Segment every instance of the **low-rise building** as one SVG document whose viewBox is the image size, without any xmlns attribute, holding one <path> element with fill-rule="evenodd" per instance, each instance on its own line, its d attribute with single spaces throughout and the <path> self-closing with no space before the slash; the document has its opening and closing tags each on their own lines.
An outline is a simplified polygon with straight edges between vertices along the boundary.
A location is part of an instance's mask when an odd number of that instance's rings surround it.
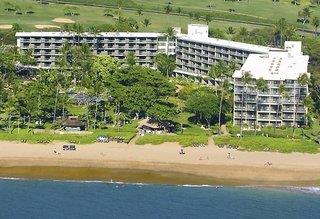
<svg viewBox="0 0 320 219">
<path fill-rule="evenodd" d="M 291 126 L 295 125 L 300 126 L 307 123 L 306 115 L 307 109 L 304 105 L 304 99 L 308 94 L 308 84 L 302 84 L 299 78 L 304 74 L 309 77 L 308 70 L 308 63 L 309 57 L 301 53 L 301 42 L 291 42 L 285 42 L 285 46 L 284 50 L 271 50 L 266 54 L 250 54 L 243 65 L 240 70 L 236 70 L 233 75 L 234 81 L 234 116 L 233 121 L 235 125 L 245 124 L 252 127 L 256 125 L 261 127 L 270 125 L 283 126 Z M 259 90 L 254 82 L 260 79 L 267 81 L 267 90 Z M 247 76 L 252 77 L 252 81 L 243 79 Z"/>
</svg>

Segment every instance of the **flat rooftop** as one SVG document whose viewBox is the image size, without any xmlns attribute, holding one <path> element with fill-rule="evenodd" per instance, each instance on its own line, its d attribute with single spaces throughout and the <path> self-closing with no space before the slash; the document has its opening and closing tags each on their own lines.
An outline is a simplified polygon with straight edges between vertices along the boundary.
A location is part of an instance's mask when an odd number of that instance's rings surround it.
<svg viewBox="0 0 320 219">
<path fill-rule="evenodd" d="M 271 51 L 267 54 L 250 54 L 241 69 L 234 72 L 233 77 L 236 78 L 241 78 L 245 72 L 250 72 L 253 78 L 257 79 L 262 78 L 265 80 L 297 80 L 300 75 L 308 72 L 308 64 L 309 56 L 301 54 L 292 54 L 288 51 Z"/>
<path fill-rule="evenodd" d="M 225 47 L 230 48 L 243 50 L 251 52 L 266 53 L 271 49 L 273 49 L 275 50 L 276 48 L 269 47 L 256 45 L 252 44 L 243 43 L 234 41 L 225 40 L 216 38 L 204 37 L 200 37 L 185 35 L 181 35 L 179 38 L 183 40 L 185 40 L 199 43 L 213 45 Z"/>
<path fill-rule="evenodd" d="M 87 32 L 81 34 L 82 36 L 87 37 L 136 37 L 157 37 L 165 35 L 163 33 L 147 32 L 102 32 L 95 35 L 91 33 Z M 62 32 L 18 32 L 16 33 L 16 37 L 70 37 L 74 35 L 76 33 L 68 32 L 64 32 L 60 31 Z"/>
</svg>

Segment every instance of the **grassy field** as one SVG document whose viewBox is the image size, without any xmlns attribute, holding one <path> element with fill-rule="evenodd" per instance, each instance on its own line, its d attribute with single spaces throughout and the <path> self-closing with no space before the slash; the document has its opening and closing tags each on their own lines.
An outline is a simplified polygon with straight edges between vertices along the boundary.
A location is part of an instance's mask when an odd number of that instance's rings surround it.
<svg viewBox="0 0 320 219">
<path fill-rule="evenodd" d="M 230 8 L 235 9 L 235 13 L 242 14 L 258 18 L 274 20 L 279 18 L 284 17 L 292 22 L 295 22 L 297 17 L 298 11 L 302 9 L 305 6 L 310 4 L 310 1 L 306 0 L 302 0 L 300 5 L 293 5 L 290 0 L 284 0 L 274 3 L 270 0 L 242 1 L 236 1 L 214 0 L 216 1 L 208 0 L 197 1 L 189 0 L 174 0 L 172 5 L 175 7 L 179 7 L 183 9 L 190 10 L 213 11 L 228 11 Z M 167 4 L 168 0 L 133 0 L 133 1 L 146 7 L 157 9 L 162 9 Z M 320 8 L 312 8 L 313 14 L 319 16 L 320 14 Z M 209 8 L 210 3 L 212 3 L 213 7 Z"/>
<path fill-rule="evenodd" d="M 109 127 L 106 129 L 89 130 L 93 133 L 91 134 L 85 134 L 81 135 L 75 134 L 55 134 L 52 130 L 48 129 L 50 128 L 42 130 L 42 132 L 36 132 L 34 133 L 30 132 L 26 129 L 20 129 L 18 132 L 18 128 L 14 129 L 12 133 L 9 133 L 5 131 L 0 131 L 0 140 L 12 141 L 16 141 L 27 140 L 28 143 L 36 143 L 40 141 L 63 141 L 67 142 L 73 141 L 79 144 L 88 144 L 96 142 L 97 137 L 101 135 L 105 135 L 109 137 L 117 137 L 115 136 L 123 137 L 127 141 L 133 138 L 136 134 L 137 121 L 127 125 L 121 128 L 113 127 Z"/>
<path fill-rule="evenodd" d="M 10 24 L 17 23 L 21 25 L 25 31 L 35 30 L 34 25 L 40 24 L 55 25 L 61 26 L 63 24 L 56 23 L 51 20 L 58 17 L 63 17 L 71 19 L 86 26 L 96 24 L 112 23 L 116 21 L 113 18 L 104 16 L 104 8 L 87 6 L 78 6 L 80 15 L 78 16 L 66 17 L 64 14 L 64 9 L 67 5 L 49 3 L 48 5 L 43 5 L 31 0 L 9 0 L 14 5 L 19 6 L 22 14 L 18 15 L 13 12 L 5 11 L 5 1 L 0 1 L 0 24 Z M 139 16 L 136 11 L 128 11 L 122 10 L 123 15 L 132 17 L 141 23 L 143 19 L 148 18 L 151 20 L 151 25 L 147 28 L 140 24 L 140 31 L 162 31 L 171 26 L 178 26 L 182 27 L 183 31 L 186 31 L 187 24 L 192 23 L 205 23 L 202 21 L 196 21 L 189 18 L 180 16 L 143 12 L 143 14 Z M 232 26 L 236 28 L 245 27 L 251 29 L 258 27 L 257 25 L 254 25 L 242 23 L 219 21 L 211 22 L 209 27 L 226 29 L 227 27 Z M 187 5 L 192 5 L 196 8 L 204 10 L 209 1 L 192 2 L 192 4 L 188 0 L 184 1 L 180 0 L 181 1 L 175 1 L 175 4 L 180 5 L 184 4 Z M 155 4 L 160 4 L 159 8 L 166 1 L 157 1 L 158 3 L 154 1 L 137 1 L 138 4 L 142 4 L 147 6 Z M 240 10 L 248 10 L 251 12 L 256 12 L 256 10 L 249 10 L 247 5 L 243 2 L 237 4 L 244 8 Z M 25 12 L 30 9 L 30 7 L 35 14 L 26 14 Z M 236 3 L 227 3 L 231 5 Z M 262 2 L 266 2 L 265 0 L 261 0 Z M 269 11 L 273 11 L 272 7 Z M 273 16 L 269 16 L 270 19 Z M 227 8 L 231 6 L 226 6 Z"/>
<path fill-rule="evenodd" d="M 208 143 L 208 139 L 212 134 L 212 132 L 210 131 L 205 130 L 200 127 L 196 125 L 191 124 L 189 120 L 188 119 L 193 115 L 189 113 L 181 113 L 176 119 L 175 117 L 175 122 L 182 124 L 184 128 L 183 133 L 179 131 L 175 134 L 158 135 L 150 134 L 140 137 L 137 139 L 136 144 L 155 144 L 153 145 L 161 144 L 167 142 L 178 142 L 183 146 L 192 146 L 192 144 L 206 144 Z"/>
<path fill-rule="evenodd" d="M 215 143 L 220 146 L 229 145 L 233 147 L 239 147 L 239 149 L 250 151 L 269 151 L 287 153 L 295 152 L 310 153 L 319 153 L 320 151 L 319 145 L 312 141 L 304 139 L 298 139 L 278 138 L 266 137 L 256 135 L 258 136 L 244 136 L 242 139 L 230 136 L 220 136 L 214 138 Z"/>
<path fill-rule="evenodd" d="M 175 12 L 177 8 L 181 8 L 183 12 L 187 13 L 191 11 L 208 12 L 214 12 L 216 17 L 226 17 L 243 20 L 249 20 L 269 23 L 270 21 L 274 21 L 284 16 L 291 24 L 298 24 L 296 23 L 298 12 L 304 7 L 310 5 L 310 0 L 302 0 L 300 5 L 293 5 L 290 0 L 284 0 L 274 3 L 270 0 L 261 0 L 253 1 L 245 0 L 241 1 L 209 0 L 196 1 L 190 0 L 176 0 L 170 1 L 174 12 Z M 167 0 L 129 0 L 131 1 L 126 1 L 121 5 L 125 8 L 139 8 L 158 11 L 163 11 L 168 2 Z M 68 2 L 92 4 L 111 6 L 117 5 L 118 0 L 110 0 L 106 1 L 100 0 L 63 0 Z M 320 6 L 311 7 L 312 16 L 320 16 Z M 231 14 L 229 13 L 229 9 L 233 9 L 236 11 Z M 211 4 L 211 8 L 207 7 Z"/>
<path fill-rule="evenodd" d="M 152 144 L 156 145 L 168 142 L 179 142 L 180 145 L 185 146 L 191 146 L 194 144 L 207 144 L 208 142 L 208 138 L 210 135 L 210 133 L 203 130 L 199 127 L 195 126 L 191 126 L 187 128 L 186 128 L 183 134 L 182 133 L 174 134 L 157 135 L 151 134 L 146 135 L 138 138 L 136 142 L 136 144 L 142 145 L 145 144 Z"/>
</svg>

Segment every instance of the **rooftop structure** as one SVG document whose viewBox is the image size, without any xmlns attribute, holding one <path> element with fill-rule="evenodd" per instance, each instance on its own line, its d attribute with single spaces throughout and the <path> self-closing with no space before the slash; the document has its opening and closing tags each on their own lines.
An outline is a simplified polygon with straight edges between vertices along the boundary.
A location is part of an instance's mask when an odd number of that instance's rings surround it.
<svg viewBox="0 0 320 219">
<path fill-rule="evenodd" d="M 271 50 L 266 54 L 250 54 L 241 69 L 234 72 L 233 76 L 234 80 L 234 124 L 239 124 L 244 123 L 251 126 L 256 124 L 261 126 L 272 125 L 278 126 L 283 125 L 291 126 L 296 125 L 300 126 L 306 124 L 306 116 L 307 110 L 303 104 L 303 99 L 308 95 L 308 86 L 304 85 L 299 82 L 299 77 L 304 74 L 308 75 L 308 63 L 309 57 L 301 53 L 301 42 L 286 41 L 284 50 Z M 268 82 L 268 89 L 260 91 L 254 84 L 254 81 L 261 78 Z M 250 74 L 253 80 L 253 83 L 247 84 L 242 79 L 245 74 Z M 280 93 L 279 86 L 284 86 L 285 90 L 283 93 Z"/>
<path fill-rule="evenodd" d="M 235 72 L 233 76 L 235 78 L 241 78 L 244 72 L 250 72 L 253 78 L 262 78 L 265 80 L 277 80 L 281 81 L 288 80 L 297 80 L 300 74 L 308 72 L 307 71 L 309 57 L 307 55 L 303 55 L 301 51 L 301 42 L 297 42 L 287 41 L 285 44 L 285 50 L 271 50 L 266 54 L 250 54 L 241 69 Z"/>
</svg>

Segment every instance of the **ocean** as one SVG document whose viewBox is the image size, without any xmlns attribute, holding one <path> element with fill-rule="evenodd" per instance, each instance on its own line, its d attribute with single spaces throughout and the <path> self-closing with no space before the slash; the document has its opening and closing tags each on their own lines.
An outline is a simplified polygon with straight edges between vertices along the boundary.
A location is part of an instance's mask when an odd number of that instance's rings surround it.
<svg viewBox="0 0 320 219">
<path fill-rule="evenodd" d="M 94 181 L 65 181 L 43 180 L 33 180 L 2 178 L 0 182 L 0 218 L 126 218 L 250 218 L 320 218 L 320 188 L 298 188 L 292 187 L 284 189 L 245 187 L 225 187 L 181 185 L 158 185 L 140 184 L 110 183 Z"/>
</svg>

